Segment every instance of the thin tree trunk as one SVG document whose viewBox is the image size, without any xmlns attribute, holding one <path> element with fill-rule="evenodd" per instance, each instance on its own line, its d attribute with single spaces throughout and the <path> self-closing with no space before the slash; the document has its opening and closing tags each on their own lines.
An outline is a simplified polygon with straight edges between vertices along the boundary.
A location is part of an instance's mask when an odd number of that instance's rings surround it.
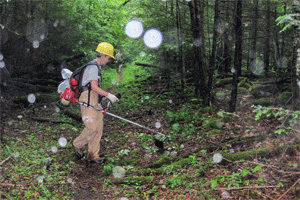
<svg viewBox="0 0 300 200">
<path fill-rule="evenodd" d="M 258 0 L 254 0 L 255 2 L 255 8 L 253 20 L 253 29 L 252 38 L 253 38 L 252 42 L 252 46 L 250 52 L 250 63 L 251 63 L 256 59 L 257 55 L 256 49 L 257 41 L 257 33 L 258 29 L 257 31 L 258 17 Z"/>
<path fill-rule="evenodd" d="M 267 78 L 269 70 L 270 56 L 270 46 L 269 44 L 270 40 L 269 36 L 270 38 L 270 23 L 271 25 L 270 20 L 271 22 L 270 17 L 270 0 L 267 0 L 267 4 L 266 21 L 266 30 L 265 35 L 266 33 L 265 44 L 264 58 L 265 70 L 265 75 Z"/>
<path fill-rule="evenodd" d="M 229 108 L 229 112 L 234 112 L 236 108 L 237 92 L 238 77 L 239 75 L 238 70 L 241 69 L 242 57 L 242 0 L 237 0 L 236 17 L 236 23 L 235 28 L 236 38 L 235 49 L 234 64 L 235 70 L 233 73 L 232 90 L 231 95 L 231 99 Z"/>
<path fill-rule="evenodd" d="M 219 16 L 219 0 L 215 0 L 215 12 L 214 23 L 213 42 L 211 56 L 209 62 L 209 77 L 208 81 L 207 92 L 208 96 L 207 97 L 204 101 L 205 106 L 206 105 L 210 105 L 209 104 L 211 100 L 211 94 L 210 92 L 212 88 L 213 76 L 213 74 L 215 70 L 216 49 L 217 43 L 217 34 L 218 34 L 216 30 L 217 29 L 217 25 Z"/>
<path fill-rule="evenodd" d="M 300 87 L 299 83 L 300 79 L 300 29 L 299 31 L 298 27 L 293 27 L 293 47 L 292 62 L 293 68 L 292 78 L 293 98 L 293 102 L 294 110 L 299 110 L 300 108 Z M 294 9 L 293 13 L 295 13 L 300 14 L 300 12 L 296 7 L 300 5 L 300 0 L 294 0 Z"/>
</svg>

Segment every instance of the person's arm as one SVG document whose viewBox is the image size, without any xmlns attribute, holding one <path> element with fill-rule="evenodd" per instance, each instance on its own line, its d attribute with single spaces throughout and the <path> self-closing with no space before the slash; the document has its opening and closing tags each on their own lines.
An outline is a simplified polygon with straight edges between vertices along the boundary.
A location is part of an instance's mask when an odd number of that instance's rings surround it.
<svg viewBox="0 0 300 200">
<path fill-rule="evenodd" d="M 91 90 L 92 90 L 98 94 L 103 96 L 107 96 L 108 94 L 109 93 L 105 91 L 98 87 L 98 81 L 96 80 L 92 80 L 90 81 L 91 85 Z"/>
<path fill-rule="evenodd" d="M 114 103 L 119 100 L 118 99 L 115 95 L 114 95 L 105 91 L 98 87 L 98 81 L 96 80 L 92 80 L 90 81 L 91 85 L 91 90 L 92 90 L 98 94 L 106 97 L 113 103 Z"/>
</svg>

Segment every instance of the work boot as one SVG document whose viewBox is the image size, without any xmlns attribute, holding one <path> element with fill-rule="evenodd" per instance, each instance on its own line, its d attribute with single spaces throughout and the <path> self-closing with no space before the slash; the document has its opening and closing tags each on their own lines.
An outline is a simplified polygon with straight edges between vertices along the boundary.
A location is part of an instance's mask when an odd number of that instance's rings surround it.
<svg viewBox="0 0 300 200">
<path fill-rule="evenodd" d="M 97 163 L 100 164 L 105 163 L 105 158 L 100 158 L 98 159 L 92 160 L 89 162 L 93 163 Z"/>
<path fill-rule="evenodd" d="M 76 155 L 79 160 L 83 158 L 84 156 L 84 154 L 81 149 L 80 149 L 76 147 L 74 147 L 74 151 Z"/>
</svg>

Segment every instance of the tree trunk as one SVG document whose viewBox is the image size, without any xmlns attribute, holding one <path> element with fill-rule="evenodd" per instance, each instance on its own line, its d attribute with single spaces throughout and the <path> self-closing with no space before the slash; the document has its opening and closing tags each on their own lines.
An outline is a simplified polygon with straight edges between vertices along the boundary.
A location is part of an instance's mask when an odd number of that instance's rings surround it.
<svg viewBox="0 0 300 200">
<path fill-rule="evenodd" d="M 266 27 L 265 36 L 266 34 L 265 43 L 264 58 L 265 70 L 265 74 L 266 78 L 268 75 L 269 69 L 269 65 L 270 59 L 269 61 L 270 53 L 270 47 L 269 42 L 270 40 L 269 36 L 270 38 L 270 23 L 271 25 L 270 20 L 271 22 L 270 17 L 270 0 L 267 0 L 267 4 L 266 21 Z"/>
<path fill-rule="evenodd" d="M 216 49 L 217 43 L 217 34 L 218 34 L 216 30 L 217 29 L 217 25 L 219 16 L 219 7 L 218 9 L 219 4 L 219 0 L 215 0 L 215 10 L 214 25 L 213 42 L 211 56 L 209 62 L 209 76 L 207 89 L 208 95 L 204 100 L 204 104 L 207 106 L 208 106 L 211 100 L 211 94 L 210 92 L 212 88 L 213 76 L 213 74 L 215 70 Z"/>
<path fill-rule="evenodd" d="M 294 110 L 299 110 L 300 108 L 300 87 L 299 83 L 300 79 L 300 31 L 298 28 L 300 27 L 293 27 L 293 45 L 292 64 L 293 69 L 292 78 L 293 98 L 293 102 Z M 293 14 L 294 13 L 300 14 L 300 11 L 296 7 L 300 5 L 300 0 L 294 0 Z"/>
<path fill-rule="evenodd" d="M 205 79 L 203 67 L 203 62 L 201 58 L 201 45 L 195 45 L 194 41 L 193 47 L 194 59 L 195 66 L 194 64 L 195 70 L 195 75 L 194 79 L 195 83 L 195 97 L 199 97 L 199 96 L 204 99 L 205 97 Z M 196 41 L 200 40 L 200 33 L 199 20 L 197 16 L 199 15 L 197 1 L 194 1 L 194 6 L 191 1 L 188 3 L 190 11 L 191 21 L 192 37 L 195 42 Z"/>
<path fill-rule="evenodd" d="M 231 99 L 230 103 L 229 112 L 234 112 L 236 108 L 237 90 L 238 79 L 239 73 L 240 68 L 241 70 L 242 56 L 242 0 L 237 0 L 236 19 L 235 31 L 236 35 L 235 52 L 234 61 L 234 65 L 235 69 L 233 73 L 232 90 L 231 95 Z"/>
</svg>

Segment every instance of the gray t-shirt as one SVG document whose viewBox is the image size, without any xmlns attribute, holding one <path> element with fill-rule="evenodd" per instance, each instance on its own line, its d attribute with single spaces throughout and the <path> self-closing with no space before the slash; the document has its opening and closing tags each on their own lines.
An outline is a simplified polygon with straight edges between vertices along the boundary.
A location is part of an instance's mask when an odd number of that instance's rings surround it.
<svg viewBox="0 0 300 200">
<path fill-rule="evenodd" d="M 100 69 L 98 69 L 97 65 L 91 65 L 87 66 L 84 72 L 82 79 L 82 85 L 84 86 L 90 82 L 92 80 L 98 80 L 98 82 L 99 82 L 101 78 L 98 73 Z"/>
</svg>

